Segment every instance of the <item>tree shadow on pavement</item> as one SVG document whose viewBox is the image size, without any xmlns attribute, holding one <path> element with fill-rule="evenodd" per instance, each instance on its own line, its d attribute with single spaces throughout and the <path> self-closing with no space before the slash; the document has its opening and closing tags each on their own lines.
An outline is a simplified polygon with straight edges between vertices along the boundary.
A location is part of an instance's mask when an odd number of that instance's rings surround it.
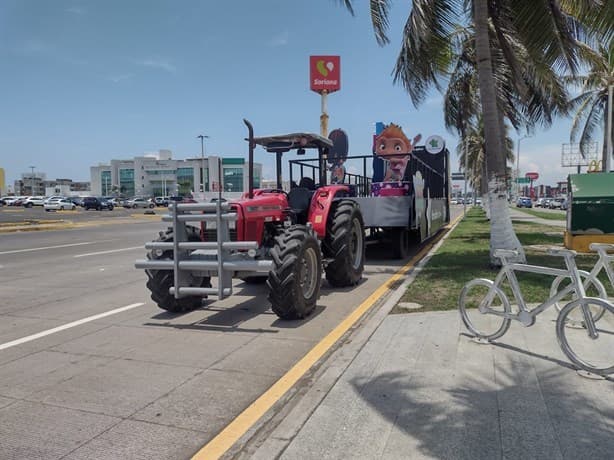
<svg viewBox="0 0 614 460">
<path fill-rule="evenodd" d="M 357 377 L 349 381 L 356 393 L 376 414 L 371 419 L 379 417 L 386 421 L 378 426 L 382 458 L 492 459 L 499 458 L 592 458 L 611 458 L 614 451 L 614 401 L 612 383 L 605 381 L 589 381 L 560 368 L 528 373 L 532 366 L 519 364 L 506 373 L 497 368 L 489 371 L 492 375 L 456 379 L 453 371 L 441 371 L 435 379 L 405 372 L 387 372 L 373 377 Z M 351 411 L 346 418 L 348 426 L 353 423 Z M 379 442 L 372 438 L 358 442 Z"/>
</svg>

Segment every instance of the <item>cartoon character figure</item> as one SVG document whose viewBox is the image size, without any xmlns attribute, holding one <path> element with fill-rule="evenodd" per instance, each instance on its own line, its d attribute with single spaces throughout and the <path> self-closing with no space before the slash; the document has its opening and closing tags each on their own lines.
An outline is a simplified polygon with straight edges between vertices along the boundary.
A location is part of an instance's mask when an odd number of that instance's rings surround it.
<svg viewBox="0 0 614 460">
<path fill-rule="evenodd" d="M 347 157 L 349 146 L 347 134 L 342 129 L 334 129 L 329 135 L 329 139 L 333 142 L 333 146 L 329 149 L 327 160 L 330 165 L 329 168 L 331 172 L 330 183 L 333 184 L 338 184 L 343 183 L 346 171 L 345 166 L 343 165 Z"/>
<path fill-rule="evenodd" d="M 419 134 L 414 138 L 412 143 L 403 132 L 400 126 L 390 123 L 375 140 L 375 154 L 381 157 L 387 164 L 384 182 L 402 181 L 404 176 L 406 167 L 409 159 L 409 155 L 420 140 L 422 136 Z"/>
</svg>

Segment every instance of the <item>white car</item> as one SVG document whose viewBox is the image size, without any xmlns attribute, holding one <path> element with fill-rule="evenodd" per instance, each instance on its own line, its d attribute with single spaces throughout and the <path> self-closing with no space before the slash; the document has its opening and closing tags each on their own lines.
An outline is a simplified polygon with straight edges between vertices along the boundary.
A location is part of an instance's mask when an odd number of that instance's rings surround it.
<svg viewBox="0 0 614 460">
<path fill-rule="evenodd" d="M 76 205 L 69 200 L 64 198 L 60 198 L 62 199 L 57 199 L 47 200 L 44 205 L 45 211 L 58 210 L 76 210 Z"/>
<path fill-rule="evenodd" d="M 23 206 L 27 208 L 31 208 L 33 206 L 43 206 L 45 201 L 45 197 L 41 196 L 30 196 L 32 197 L 28 197 L 23 203 Z"/>
<path fill-rule="evenodd" d="M 149 199 L 143 198 L 133 198 L 133 199 L 125 201 L 124 202 L 123 207 L 128 208 L 154 208 L 155 204 Z"/>
<path fill-rule="evenodd" d="M 65 197 L 63 196 L 50 196 L 45 199 L 44 204 L 49 203 L 47 202 L 54 201 L 60 199 L 65 199 Z"/>
</svg>

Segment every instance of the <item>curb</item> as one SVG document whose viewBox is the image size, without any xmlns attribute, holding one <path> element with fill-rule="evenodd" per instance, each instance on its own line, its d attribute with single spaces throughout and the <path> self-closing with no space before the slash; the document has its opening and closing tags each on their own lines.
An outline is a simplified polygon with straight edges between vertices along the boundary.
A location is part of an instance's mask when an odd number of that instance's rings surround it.
<svg viewBox="0 0 614 460">
<path fill-rule="evenodd" d="M 228 451 L 222 458 L 230 458 L 264 460 L 279 458 L 336 383 L 403 295 L 409 286 L 462 219 L 462 215 L 449 225 L 446 234 L 440 239 L 405 277 L 404 281 L 392 292 L 380 307 L 376 307 L 340 340 L 336 347 L 313 374 L 305 376 L 308 380 L 306 387 L 297 389 L 286 398 L 278 412 L 262 419 L 258 425 L 251 428 L 244 436 L 245 442 Z"/>
</svg>

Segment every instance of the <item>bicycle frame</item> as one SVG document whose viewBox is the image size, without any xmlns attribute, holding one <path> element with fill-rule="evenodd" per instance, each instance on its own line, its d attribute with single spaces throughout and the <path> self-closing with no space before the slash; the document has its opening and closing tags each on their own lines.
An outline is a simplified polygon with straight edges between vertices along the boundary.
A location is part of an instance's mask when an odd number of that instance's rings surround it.
<svg viewBox="0 0 614 460">
<path fill-rule="evenodd" d="M 608 254 L 607 249 L 612 247 L 612 245 L 605 245 L 592 243 L 589 248 L 598 253 L 599 258 L 593 268 L 590 272 L 584 283 L 585 288 L 590 280 L 596 280 L 602 269 L 604 269 L 613 288 L 614 288 L 614 270 L 611 265 L 614 260 L 614 254 Z"/>
<path fill-rule="evenodd" d="M 535 321 L 535 317 L 548 308 L 561 300 L 570 293 L 574 293 L 580 298 L 586 298 L 584 287 L 580 281 L 580 277 L 577 268 L 574 263 L 569 269 L 560 269 L 517 263 L 507 263 L 503 259 L 503 265 L 496 277 L 492 288 L 480 306 L 480 310 L 488 310 L 488 313 L 494 315 L 519 321 L 526 326 L 531 326 Z M 529 310 L 525 302 L 517 279 L 515 273 L 516 271 L 556 276 L 570 277 L 572 281 L 569 285 L 556 294 L 534 308 Z M 488 307 L 494 296 L 496 287 L 500 289 L 502 284 L 505 279 L 509 281 L 514 299 L 518 304 L 519 313 L 508 313 L 494 310 Z M 590 321 L 589 329 L 594 326 L 594 322 Z M 570 263 L 567 259 L 565 263 Z"/>
</svg>

